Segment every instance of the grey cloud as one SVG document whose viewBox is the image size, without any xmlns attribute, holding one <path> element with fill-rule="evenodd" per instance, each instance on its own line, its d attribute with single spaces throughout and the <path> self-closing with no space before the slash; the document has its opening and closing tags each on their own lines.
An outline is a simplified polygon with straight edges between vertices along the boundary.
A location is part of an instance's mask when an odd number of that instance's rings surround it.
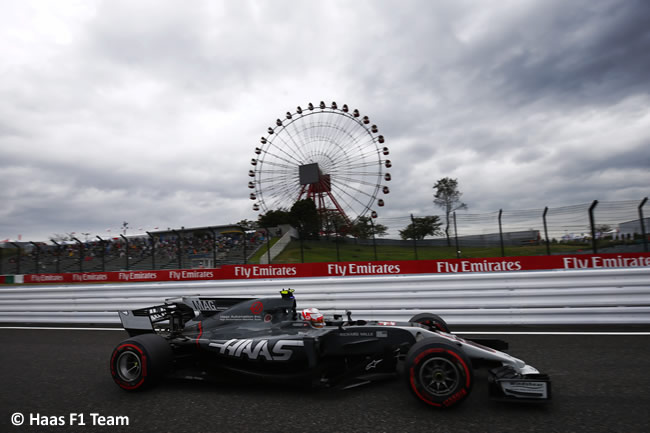
<svg viewBox="0 0 650 433">
<path fill-rule="evenodd" d="M 3 177 L 0 239 L 21 233 L 45 236 L 55 232 L 93 230 L 100 232 L 127 219 L 135 225 L 190 226 L 254 219 L 246 185 L 254 148 L 267 127 L 287 110 L 323 99 L 358 108 L 378 125 L 391 152 L 393 182 L 379 217 L 434 213 L 432 184 L 444 175 L 458 178 L 472 213 L 593 201 L 637 198 L 648 194 L 648 138 L 649 5 L 642 1 L 582 1 L 578 2 L 540 1 L 499 5 L 463 1 L 307 2 L 193 2 L 191 6 L 168 2 L 99 2 L 95 12 L 69 24 L 73 37 L 64 43 L 9 41 L 32 57 L 4 69 L 0 87 L 0 173 Z M 21 12 L 21 30 L 29 34 L 37 25 Z"/>
<path fill-rule="evenodd" d="M 647 93 L 647 77 L 650 70 L 650 59 L 647 55 L 650 38 L 650 4 L 643 1 L 615 2 L 611 1 L 598 3 L 587 1 L 567 7 L 566 2 L 544 2 L 531 9 L 525 20 L 511 27 L 505 28 L 494 37 L 476 45 L 468 59 L 469 67 L 472 63 L 482 71 L 475 79 L 500 96 L 510 106 L 526 105 L 539 99 L 551 99 L 568 104 L 610 104 L 637 92 Z"/>
</svg>

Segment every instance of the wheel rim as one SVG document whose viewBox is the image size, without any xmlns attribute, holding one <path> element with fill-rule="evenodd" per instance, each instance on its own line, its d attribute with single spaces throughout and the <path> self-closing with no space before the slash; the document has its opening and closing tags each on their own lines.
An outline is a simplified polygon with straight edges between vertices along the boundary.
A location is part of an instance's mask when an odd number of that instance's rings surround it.
<svg viewBox="0 0 650 433">
<path fill-rule="evenodd" d="M 130 382 L 134 381 L 140 377 L 141 371 L 141 361 L 139 356 L 135 353 L 131 351 L 126 351 L 119 355 L 117 362 L 117 371 L 120 378 L 126 382 Z"/>
<path fill-rule="evenodd" d="M 433 357 L 425 361 L 419 371 L 419 376 L 420 382 L 427 392 L 436 396 L 445 396 L 451 394 L 456 388 L 460 380 L 460 376 L 458 368 L 453 362 L 446 358 L 438 357 Z"/>
</svg>

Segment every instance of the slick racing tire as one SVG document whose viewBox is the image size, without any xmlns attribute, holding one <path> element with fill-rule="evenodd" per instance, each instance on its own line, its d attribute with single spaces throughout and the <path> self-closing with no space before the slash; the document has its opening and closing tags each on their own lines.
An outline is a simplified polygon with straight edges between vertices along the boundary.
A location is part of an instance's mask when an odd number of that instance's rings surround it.
<svg viewBox="0 0 650 433">
<path fill-rule="evenodd" d="M 445 321 L 439 316 L 434 314 L 428 313 L 423 313 L 413 316 L 408 322 L 417 323 L 426 326 L 429 330 L 434 331 L 441 331 L 446 333 L 450 333 L 449 327 Z"/>
<path fill-rule="evenodd" d="M 450 408 L 459 404 L 470 394 L 473 383 L 473 372 L 469 358 L 460 350 L 448 344 L 429 341 L 425 340 L 420 341 L 411 347 L 405 360 L 405 379 L 412 394 L 420 401 L 430 406 L 441 409 Z"/>
<path fill-rule="evenodd" d="M 110 362 L 111 375 L 118 386 L 127 391 L 136 391 L 148 388 L 156 384 L 164 374 L 168 372 L 172 364 L 173 354 L 168 342 L 162 337 L 156 334 L 143 334 L 128 339 L 119 344 L 113 351 Z"/>
</svg>

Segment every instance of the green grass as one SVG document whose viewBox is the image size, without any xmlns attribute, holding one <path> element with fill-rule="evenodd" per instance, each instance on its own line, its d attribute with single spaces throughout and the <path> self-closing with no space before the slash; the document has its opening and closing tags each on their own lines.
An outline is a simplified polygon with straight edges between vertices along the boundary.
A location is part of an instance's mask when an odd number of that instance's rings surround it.
<svg viewBox="0 0 650 433">
<path fill-rule="evenodd" d="M 253 264 L 259 264 L 259 261 L 262 255 L 266 254 L 268 249 L 268 244 L 265 242 L 263 246 L 248 260 L 248 263 Z M 270 240 L 271 247 L 281 238 L 275 237 Z"/>
<path fill-rule="evenodd" d="M 304 263 L 337 261 L 336 244 L 332 241 L 304 241 Z M 356 245 L 353 241 L 339 242 L 339 261 L 369 261 L 376 260 L 373 245 Z M 414 260 L 415 256 L 413 246 L 383 246 L 377 245 L 377 260 L 385 261 L 394 260 Z M 456 258 L 456 251 L 454 247 L 428 247 L 418 246 L 417 251 L 418 259 L 431 260 Z M 501 257 L 501 247 L 464 247 L 461 251 L 461 258 Z M 292 241 L 279 256 L 274 259 L 272 263 L 301 263 L 300 241 Z M 546 245 L 532 245 L 517 247 L 505 247 L 505 256 L 523 256 L 546 255 Z M 551 253 L 571 253 L 590 248 L 588 246 L 551 244 Z"/>
</svg>

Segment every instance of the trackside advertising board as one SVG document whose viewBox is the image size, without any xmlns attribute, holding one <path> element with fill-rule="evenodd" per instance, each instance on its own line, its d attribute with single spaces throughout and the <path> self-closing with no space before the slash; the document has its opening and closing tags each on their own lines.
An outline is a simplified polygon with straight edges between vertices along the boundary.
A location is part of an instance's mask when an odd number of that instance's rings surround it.
<svg viewBox="0 0 650 433">
<path fill-rule="evenodd" d="M 75 273 L 49 274 L 32 274 L 24 275 L 23 282 L 27 284 L 50 283 L 126 282 L 185 281 L 206 280 L 253 279 L 366 276 L 371 275 L 388 275 L 511 272 L 541 270 L 564 270 L 650 267 L 650 253 L 629 253 L 625 254 L 600 254 L 540 256 L 502 257 L 467 259 L 395 261 L 349 262 L 328 262 L 297 264 L 257 265 L 229 265 L 212 269 L 204 269 Z"/>
</svg>

